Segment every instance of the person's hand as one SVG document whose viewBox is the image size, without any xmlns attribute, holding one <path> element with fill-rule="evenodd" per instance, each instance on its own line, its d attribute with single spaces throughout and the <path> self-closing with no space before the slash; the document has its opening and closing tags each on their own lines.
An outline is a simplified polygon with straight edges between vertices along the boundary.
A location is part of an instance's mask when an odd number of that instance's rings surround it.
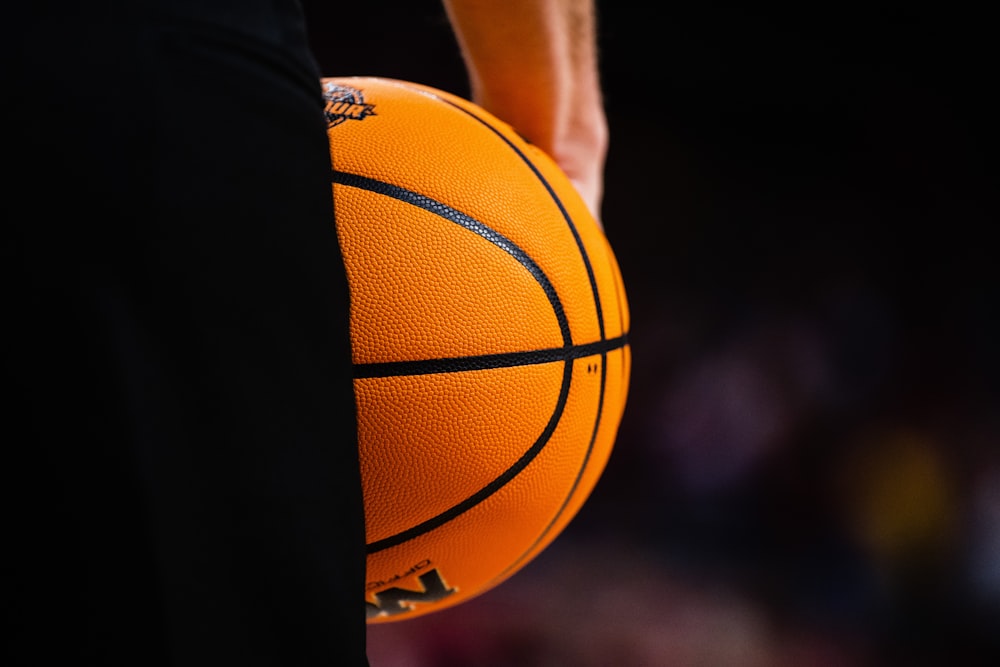
<svg viewBox="0 0 1000 667">
<path fill-rule="evenodd" d="M 571 123 L 567 133 L 557 141 L 550 154 L 574 184 L 597 221 L 601 225 L 601 206 L 603 199 L 604 173 L 608 141 L 608 129 L 603 108 L 585 110 L 581 110 L 581 114 L 586 113 L 590 117 L 577 119 Z"/>
<path fill-rule="evenodd" d="M 596 36 L 593 0 L 505 0 L 501 2 L 483 2 L 476 0 L 443 0 L 463 55 L 469 75 L 473 101 L 513 127 L 519 134 L 552 157 L 574 184 L 599 224 L 609 135 L 598 75 Z"/>
</svg>

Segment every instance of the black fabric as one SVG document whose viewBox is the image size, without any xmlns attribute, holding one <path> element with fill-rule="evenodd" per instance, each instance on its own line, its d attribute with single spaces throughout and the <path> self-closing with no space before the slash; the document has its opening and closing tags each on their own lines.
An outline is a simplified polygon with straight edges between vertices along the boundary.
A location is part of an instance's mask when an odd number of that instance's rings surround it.
<svg viewBox="0 0 1000 667">
<path fill-rule="evenodd" d="M 8 608 L 17 616 L 10 645 L 30 664 L 145 665 L 364 665 L 364 530 L 348 332 L 348 291 L 335 231 L 318 72 L 304 45 L 304 25 L 296 2 L 144 2 L 47 3 L 14 16 L 5 30 L 14 71 L 6 96 L 9 171 L 5 208 L 7 285 L 5 371 L 9 398 L 6 535 Z"/>
</svg>

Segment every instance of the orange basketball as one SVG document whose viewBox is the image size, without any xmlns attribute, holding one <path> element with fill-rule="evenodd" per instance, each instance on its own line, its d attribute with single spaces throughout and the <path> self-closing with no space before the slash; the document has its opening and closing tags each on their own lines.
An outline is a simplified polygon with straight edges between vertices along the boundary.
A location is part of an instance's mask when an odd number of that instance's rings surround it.
<svg viewBox="0 0 1000 667">
<path fill-rule="evenodd" d="M 351 290 L 351 328 L 367 537 L 366 608 L 369 623 L 411 618 L 463 602 L 501 583 L 537 556 L 576 515 L 605 469 L 625 406 L 630 369 L 628 306 L 619 269 L 607 239 L 566 176 L 547 155 L 519 137 L 509 126 L 465 99 L 424 85 L 380 78 L 324 78 L 337 227 Z"/>
</svg>

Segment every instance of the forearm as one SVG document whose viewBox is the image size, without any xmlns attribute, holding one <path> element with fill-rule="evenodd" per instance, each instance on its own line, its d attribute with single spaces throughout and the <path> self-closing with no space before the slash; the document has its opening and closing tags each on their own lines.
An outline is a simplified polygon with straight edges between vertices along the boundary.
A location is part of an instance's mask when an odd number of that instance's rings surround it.
<svg viewBox="0 0 1000 667">
<path fill-rule="evenodd" d="M 443 0 L 466 62 L 473 100 L 512 126 L 523 136 L 553 157 L 576 184 L 594 212 L 598 212 L 602 193 L 603 173 L 608 141 L 608 132 L 600 86 L 593 0 Z"/>
</svg>

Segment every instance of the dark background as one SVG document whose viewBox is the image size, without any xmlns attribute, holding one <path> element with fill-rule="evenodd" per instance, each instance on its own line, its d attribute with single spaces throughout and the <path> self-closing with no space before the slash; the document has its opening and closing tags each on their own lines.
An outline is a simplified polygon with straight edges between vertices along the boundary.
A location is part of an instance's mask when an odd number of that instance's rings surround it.
<svg viewBox="0 0 1000 667">
<path fill-rule="evenodd" d="M 623 271 L 633 317 L 634 372 L 628 407 L 611 464 L 584 510 L 554 545 L 508 583 L 460 607 L 410 621 L 369 628 L 372 667 L 728 665 L 738 666 L 997 665 L 1000 609 L 1000 371 L 995 225 L 993 46 L 986 18 L 954 5 L 862 3 L 602 3 L 598 4 L 602 74 L 611 131 L 603 221 Z M 372 75 L 413 80 L 468 96 L 462 61 L 439 3 L 427 0 L 356 4 L 306 1 L 315 50 L 325 76 Z"/>
</svg>

